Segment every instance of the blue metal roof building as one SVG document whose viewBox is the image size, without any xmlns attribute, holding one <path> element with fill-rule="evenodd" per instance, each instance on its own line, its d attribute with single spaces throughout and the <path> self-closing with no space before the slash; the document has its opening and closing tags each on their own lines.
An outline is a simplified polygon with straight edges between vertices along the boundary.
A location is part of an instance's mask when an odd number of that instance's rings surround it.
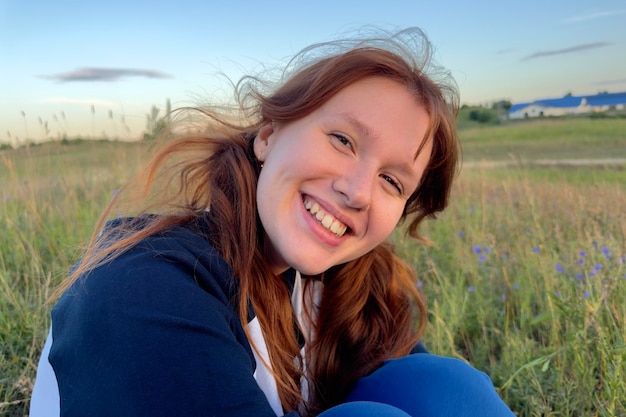
<svg viewBox="0 0 626 417">
<path fill-rule="evenodd" d="M 561 116 L 569 114 L 579 114 L 606 111 L 612 109 L 622 110 L 626 108 L 626 91 L 619 93 L 600 93 L 595 95 L 573 96 L 567 96 L 560 98 L 535 100 L 531 102 L 513 104 L 509 110 L 509 118 L 514 119 L 545 116 Z"/>
</svg>

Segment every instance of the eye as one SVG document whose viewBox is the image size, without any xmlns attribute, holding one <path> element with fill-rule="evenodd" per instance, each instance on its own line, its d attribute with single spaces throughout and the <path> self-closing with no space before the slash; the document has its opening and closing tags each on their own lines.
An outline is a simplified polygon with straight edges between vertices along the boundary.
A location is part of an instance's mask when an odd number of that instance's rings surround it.
<svg viewBox="0 0 626 417">
<path fill-rule="evenodd" d="M 352 149 L 352 144 L 349 138 L 341 134 L 337 133 L 332 133 L 329 135 L 336 139 L 336 141 L 349 148 Z"/>
<path fill-rule="evenodd" d="M 383 174 L 381 174 L 381 178 L 392 186 L 397 190 L 399 194 L 403 194 L 403 190 L 401 184 L 393 178 L 390 176 Z"/>
</svg>

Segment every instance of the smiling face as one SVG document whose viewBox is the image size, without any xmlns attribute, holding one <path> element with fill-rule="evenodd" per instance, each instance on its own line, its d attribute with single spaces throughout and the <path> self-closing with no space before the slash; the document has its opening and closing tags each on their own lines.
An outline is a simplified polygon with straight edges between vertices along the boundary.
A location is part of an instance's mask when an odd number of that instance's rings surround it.
<svg viewBox="0 0 626 417">
<path fill-rule="evenodd" d="M 433 141 L 427 141 L 416 160 L 416 154 L 429 126 L 428 112 L 403 85 L 395 81 L 379 77 L 371 77 L 356 82 L 341 90 L 318 109 L 303 118 L 285 124 L 269 123 L 261 128 L 254 142 L 255 155 L 263 164 L 257 187 L 257 199 L 259 215 L 268 239 L 267 256 L 275 274 L 292 267 L 307 275 L 315 275 L 367 253 L 387 238 L 398 223 L 407 200 L 415 190 L 428 163 Z"/>
</svg>

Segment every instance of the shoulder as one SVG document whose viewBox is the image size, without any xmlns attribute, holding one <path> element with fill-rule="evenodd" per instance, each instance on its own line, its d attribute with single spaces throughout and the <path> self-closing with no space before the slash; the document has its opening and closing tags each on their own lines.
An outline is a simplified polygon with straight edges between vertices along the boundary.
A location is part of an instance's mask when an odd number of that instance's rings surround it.
<svg viewBox="0 0 626 417">
<path fill-rule="evenodd" d="M 131 275 L 135 279 L 147 279 L 151 281 L 155 281 L 164 276 L 171 277 L 191 278 L 198 286 L 213 289 L 215 283 L 223 290 L 227 290 L 235 280 L 234 274 L 222 257 L 209 241 L 210 231 L 202 216 L 190 222 L 164 230 L 141 240 L 133 247 L 88 275 L 106 274 L 110 279 L 122 278 Z M 142 227 L 141 220 L 132 224 L 133 228 Z"/>
<path fill-rule="evenodd" d="M 68 410 L 93 410 L 93 404 L 102 404 L 102 415 L 200 415 L 207 412 L 222 415 L 270 415 L 272 411 L 254 378 L 256 362 L 235 305 L 236 288 L 231 270 L 196 224 L 186 224 L 154 235 L 141 241 L 131 249 L 80 278 L 62 297 L 54 308 L 52 316 L 52 343 L 49 358 L 57 380 L 62 401 Z M 80 411 L 76 415 L 93 414 Z"/>
<path fill-rule="evenodd" d="M 146 268 L 159 275 L 163 267 L 171 274 L 173 265 L 177 274 L 188 279 L 192 278 L 195 284 L 211 292 L 225 292 L 230 297 L 232 292 L 236 290 L 234 286 L 236 280 L 233 272 L 226 262 L 209 241 L 206 225 L 201 218 L 196 221 L 169 229 L 149 237 L 141 241 L 126 254 L 121 256 L 117 265 L 110 265 L 114 267 L 123 267 L 125 263 L 131 263 L 135 267 Z"/>
<path fill-rule="evenodd" d="M 232 315 L 237 292 L 237 282 L 231 269 L 207 239 L 199 224 L 191 223 L 172 228 L 144 239 L 127 251 L 80 277 L 66 292 L 55 307 L 55 311 L 64 310 L 79 310 L 87 316 L 114 316 L 130 309 L 142 308 L 146 310 L 167 312 L 173 310 L 177 315 L 183 314 L 199 318 L 209 310 L 221 309 L 223 315 Z"/>
</svg>

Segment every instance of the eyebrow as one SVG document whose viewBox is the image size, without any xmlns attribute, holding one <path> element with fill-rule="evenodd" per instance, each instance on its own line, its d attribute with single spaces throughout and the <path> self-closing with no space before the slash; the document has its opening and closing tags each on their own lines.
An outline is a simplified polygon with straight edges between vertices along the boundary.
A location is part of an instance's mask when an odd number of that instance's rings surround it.
<svg viewBox="0 0 626 417">
<path fill-rule="evenodd" d="M 354 128 L 359 132 L 359 134 L 373 138 L 378 138 L 380 135 L 376 132 L 370 130 L 368 126 L 363 123 L 351 113 L 343 112 L 338 114 L 343 118 Z M 414 162 L 416 161 L 427 142 L 429 139 L 423 138 L 418 147 L 415 153 L 414 158 Z"/>
<path fill-rule="evenodd" d="M 378 133 L 370 130 L 368 126 L 363 123 L 351 113 L 341 112 L 343 113 L 338 114 L 347 121 L 351 126 L 357 130 L 360 135 L 363 135 L 368 137 L 375 138 L 379 137 Z M 418 179 L 416 174 L 413 169 L 413 166 L 407 162 L 397 165 L 397 167 L 402 173 L 404 175 L 412 179 Z M 414 158 L 412 162 L 415 162 L 426 144 L 427 141 L 423 141 L 419 146 Z"/>
<path fill-rule="evenodd" d="M 375 132 L 371 131 L 368 126 L 363 123 L 351 113 L 342 112 L 339 115 L 348 122 L 351 126 L 357 130 L 360 135 L 362 135 L 375 138 L 380 136 Z"/>
</svg>

